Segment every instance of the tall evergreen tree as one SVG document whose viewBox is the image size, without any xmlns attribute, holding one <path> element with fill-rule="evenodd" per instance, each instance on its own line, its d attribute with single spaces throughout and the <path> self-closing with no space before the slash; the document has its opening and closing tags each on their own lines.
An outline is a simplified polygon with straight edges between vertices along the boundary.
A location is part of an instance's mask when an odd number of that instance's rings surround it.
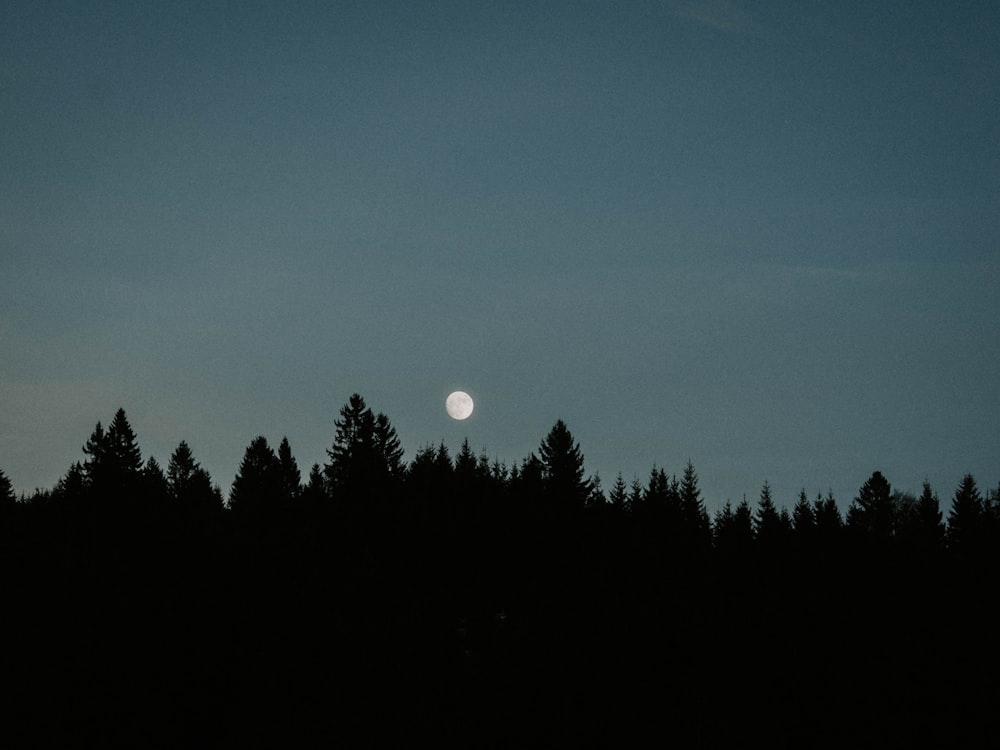
<svg viewBox="0 0 1000 750">
<path fill-rule="evenodd" d="M 335 421 L 335 435 L 332 447 L 326 451 L 330 459 L 323 470 L 332 492 L 357 492 L 373 477 L 376 463 L 375 446 L 375 418 L 362 397 L 356 392 L 340 410 L 340 418 Z"/>
<path fill-rule="evenodd" d="M 590 508 L 602 508 L 608 503 L 602 487 L 599 473 L 595 472 L 587 481 L 590 487 L 589 492 L 585 500 L 585 505 Z"/>
<path fill-rule="evenodd" d="M 686 533 L 686 537 L 693 547 L 707 549 L 711 541 L 711 528 L 709 516 L 701 495 L 698 485 L 698 478 L 690 459 L 686 464 L 679 488 L 679 497 L 682 521 Z"/>
<path fill-rule="evenodd" d="M 136 436 L 129 423 L 123 408 L 119 408 L 114 416 L 107 432 L 107 439 L 110 452 L 114 460 L 117 469 L 125 481 L 132 481 L 139 477 L 143 463 L 141 453 Z"/>
<path fill-rule="evenodd" d="M 57 483 L 52 494 L 52 499 L 57 502 L 67 504 L 79 503 L 88 497 L 90 482 L 85 465 L 79 461 L 72 464 L 65 475 Z"/>
<path fill-rule="evenodd" d="M 584 477 L 584 459 L 579 446 L 563 421 L 559 419 L 539 446 L 539 455 L 542 466 L 546 496 L 552 504 L 553 508 L 564 511 L 582 508 L 591 490 L 591 485 Z"/>
<path fill-rule="evenodd" d="M 955 491 L 948 517 L 947 538 L 949 547 L 955 550 L 970 551 L 978 549 L 982 540 L 985 521 L 984 514 L 984 504 L 974 478 L 971 474 L 966 474 Z"/>
<path fill-rule="evenodd" d="M 243 513 L 258 514 L 280 506 L 283 489 L 283 481 L 280 462 L 264 436 L 258 436 L 248 446 L 230 491 L 229 505 L 232 510 Z"/>
<path fill-rule="evenodd" d="M 832 542 L 839 534 L 843 526 L 843 521 L 831 488 L 825 498 L 819 495 L 814 504 L 817 535 L 818 539 Z"/>
<path fill-rule="evenodd" d="M 907 534 L 911 545 L 918 551 L 924 553 L 933 553 L 938 551 L 944 546 L 945 532 L 945 526 L 943 522 L 943 516 L 937 494 L 933 492 L 929 482 L 925 480 L 922 485 L 922 491 L 908 517 Z"/>
<path fill-rule="evenodd" d="M 301 490 L 301 474 L 296 461 L 291 451 L 287 437 L 283 437 L 279 447 L 277 455 L 281 468 L 282 490 L 282 500 L 291 501 L 299 497 Z"/>
<path fill-rule="evenodd" d="M 1 468 L 0 470 L 0 507 L 7 507 L 11 506 L 16 502 L 16 498 L 12 483 Z"/>
<path fill-rule="evenodd" d="M 222 505 L 221 494 L 213 485 L 209 473 L 196 461 L 188 444 L 182 440 L 172 454 L 168 463 L 167 476 L 167 486 L 170 497 L 177 507 L 189 512 L 207 512 L 220 509 Z"/>
<path fill-rule="evenodd" d="M 397 433 L 387 417 L 381 413 L 374 415 L 360 395 L 355 393 L 341 410 L 339 419 L 335 420 L 336 431 L 333 445 L 328 451 L 329 461 L 323 470 L 331 493 L 356 498 L 377 496 L 395 492 L 405 473 L 405 466 L 402 460 L 403 453 Z"/>
<path fill-rule="evenodd" d="M 301 500 L 307 508 L 314 510 L 322 506 L 327 497 L 326 481 L 319 463 L 314 463 L 311 467 L 307 481 L 302 490 L 301 496 Z"/>
<path fill-rule="evenodd" d="M 385 414 L 380 412 L 376 415 L 373 428 L 374 446 L 378 462 L 379 471 L 384 478 L 393 481 L 402 480 L 405 468 L 402 458 L 404 453 L 396 431 Z"/>
<path fill-rule="evenodd" d="M 814 509 L 808 498 L 804 487 L 800 492 L 799 497 L 793 509 L 792 516 L 793 529 L 798 539 L 808 543 L 814 534 L 816 526 L 816 519 Z"/>
<path fill-rule="evenodd" d="M 106 432 L 99 421 L 84 447 L 87 458 L 83 466 L 88 486 L 99 502 L 119 502 L 141 491 L 142 481 L 142 458 L 135 434 L 128 421 L 124 409 L 119 408 Z"/>
<path fill-rule="evenodd" d="M 615 482 L 610 491 L 608 497 L 608 501 L 611 508 L 620 513 L 624 513 L 627 506 L 629 497 L 628 492 L 628 487 L 624 481 L 622 473 L 618 472 Z"/>
<path fill-rule="evenodd" d="M 754 530 L 755 538 L 762 547 L 771 548 L 779 544 L 782 536 L 783 526 L 778 510 L 773 501 L 771 489 L 766 479 L 762 486 L 754 519 Z"/>
<path fill-rule="evenodd" d="M 629 493 L 627 503 L 627 509 L 635 514 L 641 514 L 645 499 L 645 491 L 637 476 L 634 476 L 629 486 Z"/>
<path fill-rule="evenodd" d="M 870 478 L 863 484 L 848 510 L 846 524 L 855 533 L 876 545 L 884 546 L 893 534 L 895 525 L 895 515 L 892 497 L 892 488 L 880 471 L 874 471 Z"/>
<path fill-rule="evenodd" d="M 144 465 L 142 471 L 142 494 L 152 506 L 163 508 L 167 503 L 169 495 L 169 490 L 166 476 L 158 461 L 151 455 Z"/>
</svg>

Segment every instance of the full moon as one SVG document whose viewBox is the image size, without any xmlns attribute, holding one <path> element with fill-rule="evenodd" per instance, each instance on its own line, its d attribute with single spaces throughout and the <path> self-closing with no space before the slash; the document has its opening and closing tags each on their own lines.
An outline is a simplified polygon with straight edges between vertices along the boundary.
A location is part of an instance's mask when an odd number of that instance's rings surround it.
<svg viewBox="0 0 1000 750">
<path fill-rule="evenodd" d="M 457 420 L 463 420 L 467 418 L 472 414 L 474 406 L 472 398 L 466 393 L 462 391 L 455 391 L 448 396 L 446 400 L 446 409 L 450 417 Z"/>
</svg>

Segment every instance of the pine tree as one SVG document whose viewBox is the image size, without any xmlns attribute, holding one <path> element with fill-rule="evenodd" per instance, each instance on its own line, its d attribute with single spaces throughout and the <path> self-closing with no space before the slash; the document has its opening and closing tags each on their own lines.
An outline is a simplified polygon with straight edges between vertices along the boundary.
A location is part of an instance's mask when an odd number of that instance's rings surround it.
<svg viewBox="0 0 1000 750">
<path fill-rule="evenodd" d="M 820 540 L 832 541 L 838 536 L 843 526 L 843 521 L 831 488 L 825 498 L 818 496 L 814 504 L 817 536 Z"/>
<path fill-rule="evenodd" d="M 983 537 L 985 507 L 974 478 L 971 474 L 966 474 L 955 491 L 948 517 L 947 538 L 949 548 L 965 552 L 977 550 Z"/>
<path fill-rule="evenodd" d="M 296 460 L 292 454 L 287 437 L 283 437 L 279 447 L 277 455 L 281 468 L 282 490 L 282 499 L 286 501 L 293 501 L 299 497 L 301 490 L 301 475 Z"/>
<path fill-rule="evenodd" d="M 82 465 L 84 481 L 87 487 L 93 487 L 102 488 L 107 485 L 110 472 L 110 447 L 109 440 L 99 420 L 83 448 L 83 452 L 87 456 Z"/>
<path fill-rule="evenodd" d="M 136 436 L 131 427 L 126 416 L 124 409 L 119 407 L 107 431 L 107 440 L 110 453 L 114 460 L 117 469 L 125 482 L 130 482 L 139 477 L 143 463 L 140 449 L 138 445 Z"/>
<path fill-rule="evenodd" d="M 52 493 L 52 499 L 58 503 L 73 504 L 86 500 L 89 496 L 90 482 L 86 468 L 82 462 L 74 462 L 63 477 L 61 477 Z"/>
<path fill-rule="evenodd" d="M 922 485 L 922 492 L 916 503 L 910 516 L 909 534 L 913 545 L 922 553 L 934 553 L 940 550 L 944 544 L 946 530 L 943 521 L 943 516 L 937 494 L 933 492 L 929 482 L 925 480 Z"/>
<path fill-rule="evenodd" d="M 16 496 L 11 481 L 0 468 L 0 508 L 12 506 L 16 501 Z"/>
<path fill-rule="evenodd" d="M 778 511 L 773 501 L 771 489 L 769 483 L 765 480 L 762 487 L 754 519 L 754 530 L 755 538 L 762 547 L 769 548 L 779 544 L 782 534 L 783 525 Z"/>
<path fill-rule="evenodd" d="M 264 436 L 259 436 L 250 443 L 246 450 L 238 472 L 232 485 L 229 498 L 229 505 L 232 510 L 250 514 L 258 514 L 278 506 L 282 495 L 283 485 L 280 462 Z"/>
<path fill-rule="evenodd" d="M 628 492 L 628 488 L 624 480 L 621 472 L 618 472 L 615 482 L 610 491 L 608 497 L 609 506 L 619 513 L 624 513 L 627 506 L 629 497 Z"/>
<path fill-rule="evenodd" d="M 812 538 L 814 534 L 816 526 L 816 519 L 814 509 L 807 497 L 805 489 L 802 489 L 798 499 L 793 509 L 792 518 L 793 528 L 798 540 L 808 543 Z"/>
<path fill-rule="evenodd" d="M 402 461 L 403 453 L 397 433 L 387 417 L 381 413 L 374 415 L 359 394 L 353 394 L 340 412 L 340 419 L 335 420 L 336 431 L 333 445 L 327 452 L 330 459 L 324 469 L 329 492 L 355 499 L 394 493 L 404 476 L 405 467 Z"/>
<path fill-rule="evenodd" d="M 542 466 L 546 496 L 553 508 L 563 512 L 570 511 L 583 507 L 591 490 L 590 482 L 584 479 L 584 459 L 580 449 L 564 422 L 559 419 L 539 446 L 539 455 Z"/>
<path fill-rule="evenodd" d="M 694 548 L 707 548 L 711 541 L 711 527 L 708 513 L 698 487 L 698 478 L 690 459 L 685 468 L 679 488 L 679 498 L 682 522 L 686 532 L 686 538 Z"/>
<path fill-rule="evenodd" d="M 740 503 L 736 507 L 734 513 L 734 520 L 733 533 L 740 540 L 745 549 L 749 549 L 753 541 L 754 535 L 754 527 L 752 510 L 750 505 L 744 496 Z"/>
<path fill-rule="evenodd" d="M 83 465 L 88 487 L 99 502 L 117 504 L 142 490 L 142 457 L 136 438 L 123 409 L 119 408 L 106 432 L 98 422 L 83 449 L 88 458 Z"/>
<path fill-rule="evenodd" d="M 603 508 L 607 503 L 607 499 L 603 491 L 600 478 L 599 473 L 595 472 L 587 481 L 590 486 L 590 490 L 585 500 L 586 507 L 591 508 Z"/>
<path fill-rule="evenodd" d="M 848 510 L 846 522 L 847 526 L 861 537 L 878 546 L 884 546 L 894 533 L 895 517 L 890 484 L 879 471 L 874 471 L 870 478 L 863 484 Z"/>
<path fill-rule="evenodd" d="M 322 506 L 327 497 L 326 481 L 319 463 L 314 463 L 311 467 L 307 481 L 301 493 L 301 500 L 307 508 L 314 510 Z"/>
<path fill-rule="evenodd" d="M 385 414 L 380 412 L 375 418 L 373 431 L 375 452 L 377 457 L 379 470 L 384 478 L 394 481 L 402 479 L 405 467 L 402 460 L 404 452 L 395 429 Z"/>
<path fill-rule="evenodd" d="M 142 478 L 143 494 L 149 504 L 155 507 L 164 507 L 167 503 L 169 495 L 169 490 L 166 476 L 160 465 L 153 456 L 149 456 L 142 470 Z"/>
<path fill-rule="evenodd" d="M 629 493 L 627 503 L 627 509 L 633 513 L 638 514 L 642 513 L 646 495 L 643 487 L 637 476 L 634 476 L 629 488 Z"/>
<path fill-rule="evenodd" d="M 189 445 L 182 439 L 168 461 L 167 484 L 169 494 L 176 507 L 188 512 L 203 513 L 221 509 L 221 493 L 213 486 L 210 475 L 195 459 Z"/>
<path fill-rule="evenodd" d="M 362 397 L 355 392 L 340 412 L 340 418 L 335 421 L 335 435 L 332 447 L 327 450 L 329 461 L 324 469 L 329 488 L 334 492 L 358 492 L 374 474 L 375 458 L 375 418 Z"/>
</svg>

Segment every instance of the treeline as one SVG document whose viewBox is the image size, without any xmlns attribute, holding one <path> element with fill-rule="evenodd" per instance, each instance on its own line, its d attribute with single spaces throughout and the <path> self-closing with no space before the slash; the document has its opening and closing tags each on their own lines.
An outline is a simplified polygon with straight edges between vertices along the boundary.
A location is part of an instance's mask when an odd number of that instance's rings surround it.
<svg viewBox="0 0 1000 750">
<path fill-rule="evenodd" d="M 776 505 L 766 480 L 756 501 L 728 502 L 711 517 L 701 496 L 694 468 L 689 462 L 679 478 L 654 465 L 645 484 L 636 479 L 627 484 L 620 473 L 607 492 L 597 476 L 586 476 L 582 451 L 563 422 L 558 421 L 534 453 L 510 467 L 482 453 L 476 456 L 466 440 L 454 458 L 444 444 L 422 447 L 407 466 L 398 436 L 385 413 L 375 414 L 356 393 L 341 410 L 326 465 L 315 464 L 304 478 L 286 437 L 274 450 L 264 435 L 253 438 L 226 495 L 199 464 L 186 440 L 179 443 L 164 469 L 154 456 L 145 461 L 124 409 L 118 409 L 106 430 L 99 421 L 83 447 L 84 460 L 74 463 L 52 489 L 38 489 L 17 499 L 7 476 L 0 469 L 0 502 L 6 507 L 77 513 L 92 511 L 126 519 L 150 513 L 213 519 L 230 510 L 234 518 L 272 520 L 291 514 L 306 516 L 333 512 L 399 512 L 411 523 L 414 515 L 452 524 L 483 510 L 504 511 L 569 521 L 581 513 L 603 521 L 630 524 L 654 534 L 662 546 L 680 545 L 693 552 L 748 553 L 755 547 L 776 552 L 798 547 L 863 544 L 866 548 L 934 554 L 946 549 L 964 553 L 979 553 L 1000 542 L 1000 487 L 982 492 L 972 475 L 963 476 L 951 496 L 946 518 L 937 494 L 925 480 L 920 497 L 894 489 L 879 471 L 872 472 L 843 516 L 831 492 L 811 500 L 803 489 L 791 510 Z"/>
<path fill-rule="evenodd" d="M 326 462 L 302 473 L 286 439 L 275 449 L 263 435 L 251 440 L 228 492 L 224 494 L 182 441 L 164 466 L 143 457 L 124 410 L 92 431 L 82 456 L 53 487 L 16 500 L 4 477 L 0 521 L 0 580 L 6 599 L 7 643 L 0 669 L 17 689 L 4 717 L 35 745 L 118 744 L 171 747 L 192 742 L 314 744 L 319 741 L 385 744 L 425 739 L 466 747 L 621 746 L 666 742 L 711 748 L 762 741 L 776 747 L 971 745 L 988 736 L 1000 692 L 993 676 L 1000 665 L 992 604 L 1000 559 L 1000 488 L 983 493 L 971 475 L 961 478 L 946 509 L 926 482 L 919 497 L 895 490 L 877 470 L 863 483 L 843 516 L 834 497 L 800 495 L 790 511 L 778 507 L 765 481 L 758 498 L 708 513 L 691 463 L 677 476 L 655 466 L 645 483 L 618 478 L 608 490 L 585 472 L 583 451 L 564 423 L 557 421 L 534 453 L 510 467 L 463 444 L 454 456 L 444 444 L 422 447 L 407 465 L 391 421 L 354 394 L 339 412 Z"/>
</svg>

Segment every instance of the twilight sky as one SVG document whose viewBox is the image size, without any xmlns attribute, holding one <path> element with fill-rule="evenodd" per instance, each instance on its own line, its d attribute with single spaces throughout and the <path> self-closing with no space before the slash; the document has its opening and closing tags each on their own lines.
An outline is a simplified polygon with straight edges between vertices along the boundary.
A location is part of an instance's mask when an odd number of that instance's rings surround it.
<svg viewBox="0 0 1000 750">
<path fill-rule="evenodd" d="M 391 418 L 408 452 L 442 440 L 456 453 L 463 439 L 509 465 L 527 456 L 561 417 L 608 490 L 618 472 L 645 481 L 654 463 L 678 474 L 692 460 L 711 511 L 770 482 L 779 505 L 832 488 L 843 508 L 875 468 L 899 488 L 917 491 L 926 477 L 946 502 L 966 471 L 991 488 L 1000 480 L 1000 9 L 996 2 L 672 2 L 58 2 L 8 0 L 0 15 L 0 465 L 19 491 L 55 485 L 95 426 L 123 405 L 144 451 L 164 464 L 183 438 L 226 493 L 249 441 L 263 433 L 275 445 L 287 434 L 304 475 L 332 443 L 335 416 L 354 391 Z M 458 387 L 475 397 L 476 411 L 466 423 L 448 419 L 443 399 Z"/>
</svg>

